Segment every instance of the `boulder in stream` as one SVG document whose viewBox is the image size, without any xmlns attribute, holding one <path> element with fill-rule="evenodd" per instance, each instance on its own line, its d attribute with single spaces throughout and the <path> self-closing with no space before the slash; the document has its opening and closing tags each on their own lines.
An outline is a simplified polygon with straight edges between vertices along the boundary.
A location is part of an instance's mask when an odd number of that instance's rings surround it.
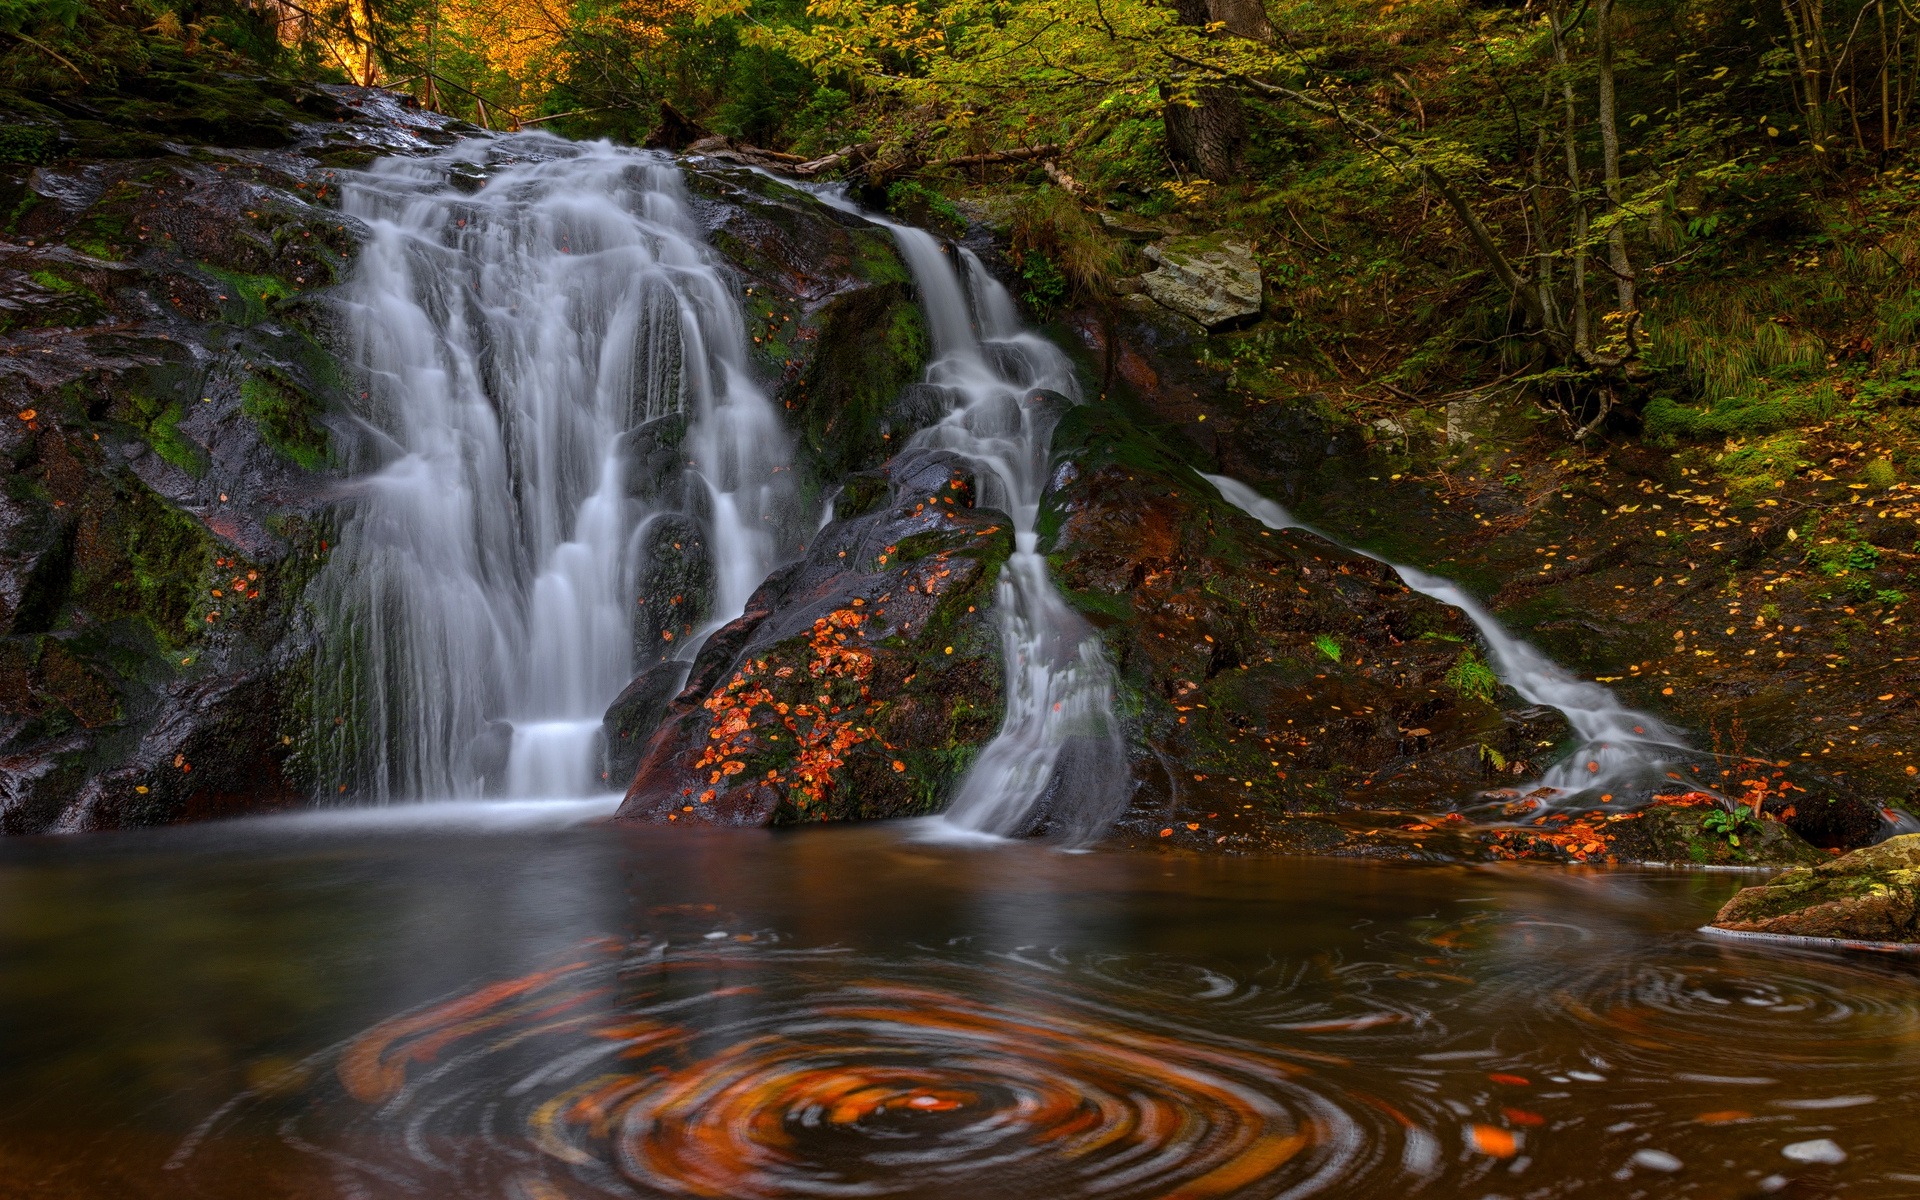
<svg viewBox="0 0 1920 1200">
<path fill-rule="evenodd" d="M 1712 923 L 1717 928 L 1737 932 L 1897 943 L 1920 943 L 1920 834 L 1906 834 L 1812 866 L 1798 867 L 1759 886 L 1742 889 L 1721 909 Z"/>
<path fill-rule="evenodd" d="M 923 815 L 941 811 L 972 757 L 997 729 L 1001 714 L 999 643 L 990 616 L 995 579 L 1012 549 L 1011 521 L 1003 513 L 975 508 L 973 473 L 957 455 L 912 449 L 879 470 L 850 477 L 837 502 L 839 517 L 816 535 L 803 560 L 778 571 L 750 598 L 743 616 L 712 634 L 643 754 L 616 819 L 636 822 L 759 825 Z M 644 693 L 644 676 L 628 693 Z"/>
</svg>

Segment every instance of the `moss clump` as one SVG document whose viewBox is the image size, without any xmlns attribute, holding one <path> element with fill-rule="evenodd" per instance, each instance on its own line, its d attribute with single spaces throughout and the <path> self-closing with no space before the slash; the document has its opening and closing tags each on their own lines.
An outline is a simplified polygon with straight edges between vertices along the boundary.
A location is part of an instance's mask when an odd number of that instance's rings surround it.
<svg viewBox="0 0 1920 1200">
<path fill-rule="evenodd" d="M 60 139 L 56 131 L 46 125 L 11 124 L 0 124 L 0 162 L 13 164 L 34 165 L 50 163 L 58 157 Z"/>
<path fill-rule="evenodd" d="M 272 275 L 251 275 L 225 270 L 203 262 L 202 267 L 223 285 L 218 297 L 222 304 L 222 318 L 235 325 L 250 326 L 266 320 L 273 304 L 294 296 L 296 288 L 286 281 Z"/>
<path fill-rule="evenodd" d="M 887 210 L 906 221 L 921 225 L 936 225 L 944 227 L 947 232 L 957 234 L 965 230 L 967 223 L 965 216 L 947 197 L 917 181 L 903 180 L 892 184 L 887 190 Z"/>
<path fill-rule="evenodd" d="M 1499 679 L 1472 649 L 1464 649 L 1444 676 L 1445 683 L 1464 699 L 1492 703 L 1498 691 Z"/>
<path fill-rule="evenodd" d="M 1670 445 L 1677 441 L 1717 437 L 1758 437 L 1791 427 L 1812 424 L 1831 416 L 1838 406 L 1838 397 L 1831 384 L 1823 381 L 1774 386 L 1763 380 L 1759 390 L 1728 396 L 1703 407 L 1685 406 L 1668 397 L 1655 397 L 1644 410 L 1644 427 L 1647 438 L 1657 444 Z"/>
<path fill-rule="evenodd" d="M 240 384 L 241 410 L 254 421 L 268 445 L 306 470 L 317 472 L 326 468 L 330 461 L 326 431 L 313 420 L 309 402 L 291 387 L 255 372 Z"/>
<path fill-rule="evenodd" d="M 888 456 L 891 431 L 886 412 L 903 389 L 918 379 L 930 354 L 930 342 L 917 306 L 905 284 L 887 283 L 843 294 L 829 303 L 822 312 L 818 336 L 819 352 L 792 391 L 788 403 L 799 412 L 803 434 L 821 476 L 830 480 L 878 464 Z"/>
</svg>

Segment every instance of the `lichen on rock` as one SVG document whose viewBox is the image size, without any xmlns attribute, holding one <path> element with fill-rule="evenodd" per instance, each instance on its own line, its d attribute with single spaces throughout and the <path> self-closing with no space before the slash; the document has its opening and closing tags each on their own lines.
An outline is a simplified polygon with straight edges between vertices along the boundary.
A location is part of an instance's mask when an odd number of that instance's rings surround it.
<svg viewBox="0 0 1920 1200">
<path fill-rule="evenodd" d="M 1259 266 L 1247 244 L 1217 237 L 1209 238 L 1169 238 L 1146 248 L 1145 254 L 1157 267 L 1140 278 L 1140 286 L 1155 302 L 1212 330 L 1260 314 L 1263 297 L 1263 280 Z"/>
<path fill-rule="evenodd" d="M 1740 890 L 1715 916 L 1713 926 L 1735 932 L 1920 944 L 1920 834 L 1906 834 L 1815 865 L 1796 868 L 1759 886 Z"/>
</svg>

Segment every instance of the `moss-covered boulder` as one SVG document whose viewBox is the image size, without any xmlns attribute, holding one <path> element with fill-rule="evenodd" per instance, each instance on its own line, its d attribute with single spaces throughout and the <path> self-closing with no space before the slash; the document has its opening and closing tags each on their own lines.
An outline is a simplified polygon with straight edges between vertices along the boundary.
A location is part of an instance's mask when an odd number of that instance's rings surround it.
<svg viewBox="0 0 1920 1200">
<path fill-rule="evenodd" d="M 1760 886 L 1741 890 L 1718 913 L 1712 925 L 1730 931 L 1866 941 L 1920 944 L 1920 834 L 1908 834 L 1827 861 L 1794 869 Z"/>
<path fill-rule="evenodd" d="M 1066 411 L 1054 435 L 1055 474 L 1043 502 L 1041 525 L 1054 575 L 1068 599 L 1101 631 L 1122 685 L 1118 703 L 1135 744 L 1139 802 L 1130 821 L 1141 832 L 1186 828 L 1191 810 L 1260 809 L 1276 814 L 1451 803 L 1528 775 L 1550 761 L 1566 727 L 1557 713 L 1528 707 L 1485 672 L 1474 629 L 1461 613 L 1410 591 L 1388 567 L 1299 530 L 1272 531 L 1229 504 L 1162 441 L 1109 407 L 1082 404 Z"/>
<path fill-rule="evenodd" d="M 1011 523 L 1003 513 L 975 508 L 972 472 L 953 454 L 917 450 L 898 455 L 885 469 L 852 479 L 841 494 L 840 517 L 818 534 L 803 560 L 774 574 L 749 602 L 744 616 L 711 636 L 642 756 L 617 819 L 636 822 L 758 825 L 922 815 L 940 811 L 975 753 L 995 733 L 1001 717 L 999 646 L 989 613 L 995 580 L 1012 547 Z"/>
<path fill-rule="evenodd" d="M 408 111 L 391 95 L 354 89 L 309 89 L 200 71 L 164 58 L 111 94 L 78 102 L 0 95 L 0 127 L 39 131 L 35 154 L 0 155 L 0 209 L 10 247 L 0 273 L 0 589 L 0 833 L 163 824 L 307 801 L 313 623 L 302 597 L 327 552 L 332 426 L 346 411 L 345 378 L 324 345 L 329 323 L 321 294 L 343 274 L 358 238 L 334 206 L 336 164 L 427 145 L 444 121 Z"/>
</svg>

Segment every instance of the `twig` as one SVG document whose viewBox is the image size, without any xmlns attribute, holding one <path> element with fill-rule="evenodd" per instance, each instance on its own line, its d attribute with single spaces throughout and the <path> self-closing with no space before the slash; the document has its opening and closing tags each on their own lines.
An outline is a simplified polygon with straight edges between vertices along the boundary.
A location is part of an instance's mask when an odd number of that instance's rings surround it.
<svg viewBox="0 0 1920 1200">
<path fill-rule="evenodd" d="M 25 34 L 9 31 L 16 39 L 42 51 L 70 70 L 87 86 L 92 86 L 91 82 L 83 72 L 69 60 L 47 45 Z"/>
</svg>

